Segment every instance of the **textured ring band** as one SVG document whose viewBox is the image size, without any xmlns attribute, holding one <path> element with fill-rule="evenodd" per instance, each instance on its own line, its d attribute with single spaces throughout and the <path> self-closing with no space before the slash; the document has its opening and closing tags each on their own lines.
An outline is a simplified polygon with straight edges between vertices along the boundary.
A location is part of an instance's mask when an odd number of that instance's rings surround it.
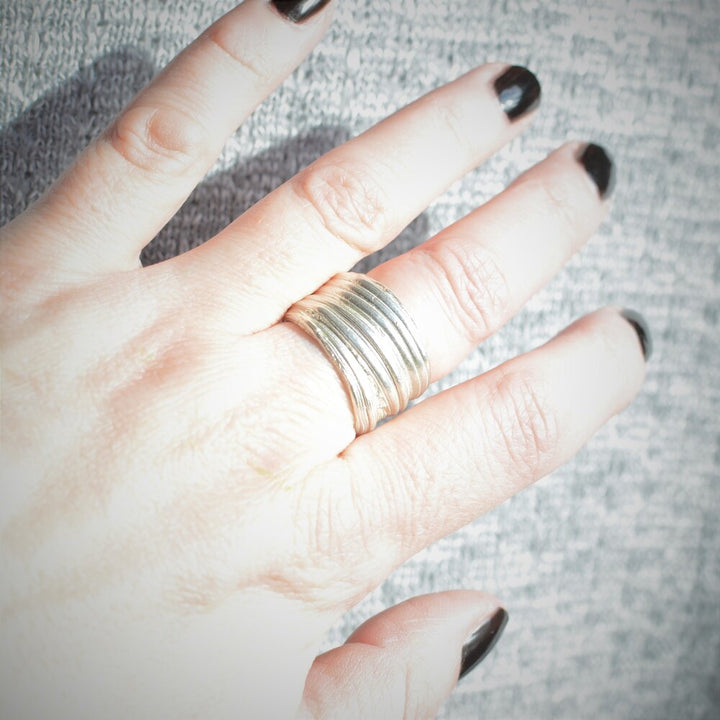
<svg viewBox="0 0 720 720">
<path fill-rule="evenodd" d="M 346 386 L 352 409 L 356 434 L 371 431 L 381 419 L 401 412 L 412 399 L 422 394 L 429 385 L 430 373 L 428 357 L 417 340 L 417 330 L 412 320 L 395 295 L 383 285 L 363 274 L 346 272 L 335 276 L 314 293 L 300 300 L 288 310 L 285 319 L 295 324 L 315 339 L 329 358 Z"/>
</svg>

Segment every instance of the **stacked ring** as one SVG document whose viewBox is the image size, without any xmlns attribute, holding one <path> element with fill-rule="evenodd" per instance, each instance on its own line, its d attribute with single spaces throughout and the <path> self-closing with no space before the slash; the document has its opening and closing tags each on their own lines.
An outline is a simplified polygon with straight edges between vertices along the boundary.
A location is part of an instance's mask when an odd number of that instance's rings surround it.
<svg viewBox="0 0 720 720">
<path fill-rule="evenodd" d="M 363 274 L 346 272 L 335 276 L 315 292 L 299 301 L 289 309 L 285 318 L 299 327 L 316 340 L 337 371 L 347 390 L 354 418 L 355 432 L 359 434 L 370 432 L 382 418 L 402 412 L 411 400 L 422 394 L 428 386 L 430 378 L 429 359 L 417 340 L 417 330 L 412 320 L 398 299 L 387 287 Z"/>
</svg>

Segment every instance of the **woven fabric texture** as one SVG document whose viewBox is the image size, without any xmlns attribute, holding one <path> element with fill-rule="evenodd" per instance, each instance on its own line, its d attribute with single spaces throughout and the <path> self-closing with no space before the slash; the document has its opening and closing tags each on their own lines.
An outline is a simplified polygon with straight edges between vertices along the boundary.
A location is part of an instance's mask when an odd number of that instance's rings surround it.
<svg viewBox="0 0 720 720">
<path fill-rule="evenodd" d="M 363 618 L 414 594 L 457 587 L 481 587 L 502 597 L 511 616 L 505 635 L 487 661 L 463 681 L 441 711 L 441 718 L 662 720 L 717 718 L 720 710 L 720 174 L 720 3 L 714 0 L 339 0 L 335 23 L 314 53 L 229 141 L 213 170 L 144 254 L 147 263 L 180 253 L 208 238 L 263 195 L 326 150 L 373 124 L 407 101 L 484 61 L 497 60 L 530 66 L 543 84 L 543 106 L 531 129 L 479 169 L 459 181 L 368 264 L 402 252 L 492 196 L 518 174 L 569 138 L 603 143 L 615 158 L 618 173 L 612 213 L 588 246 L 499 333 L 481 346 L 433 392 L 461 381 L 541 343 L 579 315 L 608 303 L 641 310 L 653 331 L 655 350 L 644 389 L 633 405 L 602 429 L 574 460 L 520 495 L 409 561 L 337 625 L 326 638 L 326 647 L 340 642 Z M 41 193 L 81 149 L 168 60 L 232 3 L 197 0 L 18 0 L 0 3 L 0 220 L 7 221 Z"/>
</svg>

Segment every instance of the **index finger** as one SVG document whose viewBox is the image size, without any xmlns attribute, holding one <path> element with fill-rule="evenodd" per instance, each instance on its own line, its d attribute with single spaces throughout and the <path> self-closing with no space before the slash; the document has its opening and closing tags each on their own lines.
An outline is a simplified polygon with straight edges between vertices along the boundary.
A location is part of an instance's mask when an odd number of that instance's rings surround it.
<svg viewBox="0 0 720 720">
<path fill-rule="evenodd" d="M 168 221 L 213 164 L 226 141 L 248 115 L 298 65 L 319 40 L 330 22 L 331 12 L 323 11 L 331 0 L 282 1 L 246 0 L 211 25 L 132 100 L 115 121 L 82 154 L 29 213 L 17 219 L 23 230 L 16 237 L 33 237 L 34 247 L 41 241 L 44 254 L 53 264 L 74 269 L 109 271 L 137 268 L 140 251 Z"/>
</svg>

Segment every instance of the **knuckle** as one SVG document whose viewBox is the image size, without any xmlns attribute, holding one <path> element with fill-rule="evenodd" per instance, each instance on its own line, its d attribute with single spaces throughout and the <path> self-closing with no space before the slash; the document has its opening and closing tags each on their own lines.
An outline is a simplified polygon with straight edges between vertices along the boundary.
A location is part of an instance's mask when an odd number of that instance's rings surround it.
<svg viewBox="0 0 720 720">
<path fill-rule="evenodd" d="M 477 153 L 477 147 L 473 140 L 476 135 L 468 125 L 468 114 L 464 113 L 458 103 L 444 98 L 435 97 L 431 95 L 427 99 L 429 110 L 434 120 L 435 125 L 443 134 L 456 144 L 463 154 L 473 158 Z"/>
<path fill-rule="evenodd" d="M 488 249 L 478 245 L 468 249 L 461 244 L 446 241 L 418 248 L 417 252 L 423 255 L 439 289 L 442 298 L 449 310 L 449 317 L 463 337 L 473 344 L 490 334 L 501 322 L 509 307 L 510 293 L 508 282 L 495 257 Z"/>
<path fill-rule="evenodd" d="M 535 205 L 541 217 L 540 222 L 547 224 L 569 237 L 574 237 L 577 225 L 575 206 L 571 199 L 572 194 L 558 178 L 552 176 L 542 177 L 524 181 L 531 183 L 531 187 L 537 197 Z"/>
<path fill-rule="evenodd" d="M 317 506 L 313 514 L 314 526 L 311 530 L 310 545 L 318 556 L 328 558 L 352 555 L 359 553 L 364 557 L 372 557 L 373 534 L 371 529 L 375 517 L 387 515 L 377 511 L 386 498 L 368 498 L 360 478 L 348 469 L 344 474 L 346 481 L 341 487 L 335 481 L 325 486 L 325 492 L 317 497 Z"/>
<path fill-rule="evenodd" d="M 126 111 L 106 130 L 106 141 L 129 165 L 146 173 L 162 176 L 175 174 L 185 170 L 204 154 L 206 133 L 200 123 L 189 114 L 176 108 L 163 107 L 135 106 Z"/>
<path fill-rule="evenodd" d="M 416 490 L 417 484 L 424 475 L 428 477 L 429 473 L 424 473 L 420 462 L 412 478 L 407 472 L 408 462 L 404 460 L 400 462 L 396 459 L 392 468 L 388 473 L 388 481 L 383 483 L 379 491 L 374 493 L 372 497 L 364 499 L 372 509 L 372 515 L 371 519 L 380 518 L 380 522 L 385 526 L 394 528 L 400 546 L 412 542 L 418 533 L 417 520 L 421 515 L 419 505 L 420 499 Z M 368 539 L 369 544 L 377 545 L 377 537 L 381 535 L 382 527 L 371 527 Z M 405 455 L 405 449 L 399 449 L 398 455 Z M 377 552 L 378 548 L 374 546 L 373 551 Z"/>
<path fill-rule="evenodd" d="M 319 164 L 302 173 L 292 185 L 303 204 L 310 208 L 325 229 L 352 249 L 364 255 L 375 250 L 379 238 L 388 224 L 389 211 L 381 189 L 371 172 L 357 164 Z"/>
<path fill-rule="evenodd" d="M 263 63 L 261 55 L 251 56 L 244 53 L 245 44 L 238 42 L 237 32 L 233 23 L 218 22 L 208 28 L 205 34 L 206 40 L 222 54 L 229 58 L 241 71 L 246 71 L 262 84 L 270 77 L 270 70 L 267 63 Z"/>
<path fill-rule="evenodd" d="M 388 482 L 378 491 L 379 483 L 368 482 L 368 473 L 373 473 L 373 464 L 356 470 L 344 462 L 333 464 L 333 470 L 319 469 L 312 473 L 312 484 L 298 494 L 294 507 L 296 516 L 304 518 L 294 530 L 293 543 L 297 553 L 284 575 L 291 578 L 295 587 L 303 588 L 305 599 L 316 605 L 331 601 L 337 603 L 356 602 L 380 582 L 397 563 L 404 537 L 405 527 L 403 523 L 412 521 L 412 513 L 403 497 L 404 487 L 383 491 Z M 348 579 L 344 567 L 354 567 L 353 577 Z"/>
<path fill-rule="evenodd" d="M 396 553 L 403 554 L 410 548 L 417 547 L 419 542 L 430 543 L 427 537 L 427 507 L 428 499 L 425 490 L 431 486 L 435 471 L 431 457 L 423 453 L 418 453 L 415 439 L 411 435 L 405 438 L 395 437 L 387 443 L 378 438 L 371 453 L 365 457 L 370 457 L 369 467 L 375 469 L 374 475 L 384 478 L 382 482 L 368 485 L 364 472 L 356 477 L 357 487 L 357 500 L 367 509 L 365 517 L 366 549 L 377 557 L 390 550 L 387 562 L 391 565 Z M 391 541 L 388 537 L 388 529 L 392 529 Z"/>
<path fill-rule="evenodd" d="M 533 378 L 524 374 L 512 373 L 501 377 L 489 402 L 488 425 L 485 430 L 491 443 L 500 450 L 500 466 L 516 490 L 542 475 L 549 461 L 556 454 L 558 445 L 558 425 L 552 409 Z"/>
</svg>

